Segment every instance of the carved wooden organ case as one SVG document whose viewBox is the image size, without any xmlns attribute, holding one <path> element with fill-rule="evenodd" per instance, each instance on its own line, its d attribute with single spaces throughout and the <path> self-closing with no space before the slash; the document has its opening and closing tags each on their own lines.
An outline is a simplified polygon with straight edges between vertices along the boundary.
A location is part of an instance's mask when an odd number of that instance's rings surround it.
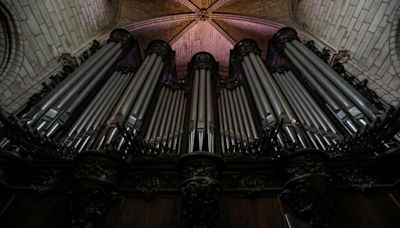
<svg viewBox="0 0 400 228">
<path fill-rule="evenodd" d="M 161 40 L 154 40 L 149 44 L 142 57 L 136 40 L 125 30 L 115 29 L 104 46 L 96 42 L 80 59 L 80 64 L 67 64 L 59 74 L 15 114 L 1 113 L 1 183 L 5 198 L 21 193 L 30 194 L 68 193 L 68 226 L 77 227 L 100 226 L 124 227 L 133 224 L 145 224 L 151 220 L 154 227 L 340 227 L 340 213 L 334 199 L 341 192 L 387 191 L 398 186 L 399 136 L 399 109 L 386 104 L 353 77 L 349 76 L 340 66 L 332 67 L 323 52 L 314 46 L 304 44 L 292 28 L 282 28 L 269 42 L 268 56 L 264 60 L 255 40 L 246 39 L 237 43 L 230 54 L 229 76 L 225 77 L 218 75 L 218 64 L 210 53 L 202 52 L 195 54 L 188 66 L 188 76 L 177 78 L 175 66 L 175 53 L 167 43 Z M 167 197 L 168 209 L 152 205 L 153 212 L 137 208 L 135 223 L 121 215 L 125 209 L 118 206 L 122 199 L 148 199 L 144 202 L 129 201 L 144 206 L 161 197 Z M 1 207 L 0 220 L 7 224 L 7 213 L 13 214 L 12 199 Z M 264 216 L 270 218 L 265 220 L 247 211 L 246 206 L 259 213 L 269 207 Z M 394 224 L 399 219 L 391 218 L 385 224 Z M 153 219 L 144 221 L 149 214 L 155 213 Z M 156 221 L 165 221 L 164 226 Z"/>
</svg>

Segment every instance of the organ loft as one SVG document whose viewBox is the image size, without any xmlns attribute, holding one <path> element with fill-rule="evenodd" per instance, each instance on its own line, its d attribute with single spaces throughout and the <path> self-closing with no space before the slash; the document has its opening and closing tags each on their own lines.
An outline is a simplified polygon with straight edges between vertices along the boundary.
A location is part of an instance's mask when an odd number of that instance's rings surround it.
<svg viewBox="0 0 400 228">
<path fill-rule="evenodd" d="M 10 228 L 51 227 L 91 228 L 95 227 L 182 228 L 293 228 L 364 227 L 395 228 L 400 226 L 399 166 L 400 162 L 400 53 L 399 44 L 400 1 L 278 0 L 245 1 L 241 0 L 163 0 L 147 1 L 129 0 L 47 1 L 1 0 L 0 9 L 0 227 Z"/>
</svg>

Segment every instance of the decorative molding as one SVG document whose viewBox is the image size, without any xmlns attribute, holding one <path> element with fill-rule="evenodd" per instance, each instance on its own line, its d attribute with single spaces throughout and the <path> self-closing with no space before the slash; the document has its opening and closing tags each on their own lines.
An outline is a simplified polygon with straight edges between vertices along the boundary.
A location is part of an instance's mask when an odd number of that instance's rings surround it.
<svg viewBox="0 0 400 228">
<path fill-rule="evenodd" d="M 46 193 L 54 189 L 57 185 L 61 185 L 62 183 L 61 179 L 65 179 L 65 174 L 63 174 L 61 169 L 45 169 L 36 174 L 31 181 L 30 187 L 33 191 L 37 193 L 42 194 Z"/>
<path fill-rule="evenodd" d="M 364 192 L 369 190 L 373 188 L 377 182 L 377 179 L 373 177 L 363 170 L 359 168 L 353 167 L 348 167 L 350 168 L 345 168 L 335 173 L 336 178 L 335 179 L 338 185 L 346 185 L 359 191 Z"/>
</svg>

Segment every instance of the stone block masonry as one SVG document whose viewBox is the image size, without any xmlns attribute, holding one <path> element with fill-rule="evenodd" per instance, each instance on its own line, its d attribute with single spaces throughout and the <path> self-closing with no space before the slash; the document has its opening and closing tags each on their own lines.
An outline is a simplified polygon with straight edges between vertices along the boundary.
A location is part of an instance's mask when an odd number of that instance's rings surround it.
<svg viewBox="0 0 400 228">
<path fill-rule="evenodd" d="M 78 54 L 79 50 L 83 50 L 85 46 L 90 45 L 92 40 L 110 29 L 113 25 L 116 8 L 112 1 L 107 0 L 1 0 L 5 7 L 12 15 L 14 22 L 12 23 L 15 31 L 13 37 L 15 49 L 13 59 L 8 68 L 9 70 L 0 75 L 0 96 L 1 104 L 7 111 L 12 112 L 16 110 L 25 103 L 30 96 L 41 88 L 41 83 L 49 77 L 50 75 L 59 70 L 60 65 L 58 61 L 61 53 L 73 53 Z"/>
<path fill-rule="evenodd" d="M 301 24 L 305 25 L 307 30 L 335 49 L 345 49 L 350 50 L 352 59 L 347 67 L 352 73 L 361 78 L 369 78 L 370 84 L 375 90 L 379 96 L 389 103 L 394 105 L 400 102 L 400 57 L 399 42 L 400 0 L 308 0 L 304 0 L 299 3 L 298 12 L 295 13 Z"/>
</svg>

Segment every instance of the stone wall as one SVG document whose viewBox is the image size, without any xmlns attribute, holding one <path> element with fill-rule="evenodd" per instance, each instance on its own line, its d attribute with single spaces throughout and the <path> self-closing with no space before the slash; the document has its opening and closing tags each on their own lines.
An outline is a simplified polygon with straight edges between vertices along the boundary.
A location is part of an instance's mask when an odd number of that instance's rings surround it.
<svg viewBox="0 0 400 228">
<path fill-rule="evenodd" d="M 0 75 L 0 95 L 1 105 L 9 111 L 14 111 L 24 104 L 30 96 L 41 88 L 40 84 L 56 71 L 60 68 L 59 58 L 62 53 L 68 53 L 77 54 L 91 44 L 92 40 L 104 32 L 109 30 L 115 24 L 118 8 L 118 0 L 2 0 L 5 8 L 9 11 L 13 18 L 12 24 L 13 48 L 13 57 L 7 71 Z"/>
<path fill-rule="evenodd" d="M 369 86 L 376 91 L 378 95 L 391 104 L 397 104 L 400 99 L 400 68 L 398 40 L 399 32 L 400 8 L 400 0 L 302 0 L 296 8 L 298 12 L 294 12 L 294 16 L 302 27 L 336 49 L 343 49 L 350 50 L 352 59 L 347 65 L 347 69 L 355 75 L 361 78 L 367 78 L 371 81 Z"/>
</svg>

